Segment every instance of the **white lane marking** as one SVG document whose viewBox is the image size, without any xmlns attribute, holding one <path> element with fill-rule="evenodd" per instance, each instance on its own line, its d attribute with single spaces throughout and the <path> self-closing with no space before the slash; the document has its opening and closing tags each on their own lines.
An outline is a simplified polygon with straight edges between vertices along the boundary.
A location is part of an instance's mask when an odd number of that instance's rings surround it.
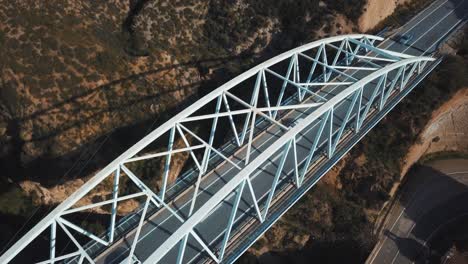
<svg viewBox="0 0 468 264">
<path fill-rule="evenodd" d="M 429 13 L 419 20 L 418 23 L 415 24 L 406 30 L 403 30 L 404 34 L 410 31 L 418 25 L 423 21 L 430 15 L 440 8 L 442 6 L 447 2 L 449 1 L 447 0 L 445 0 L 438 6 Z M 419 13 L 418 14 L 418 15 L 423 13 L 427 11 L 433 4 L 437 3 L 437 1 L 434 2 L 424 10 Z M 418 16 L 416 16 L 407 23 L 408 24 L 409 24 Z"/>
<path fill-rule="evenodd" d="M 420 15 L 424 13 L 434 5 L 438 2 L 436 1 L 430 4 L 430 5 L 420 12 L 409 21 L 405 24 L 409 24 L 414 20 Z M 447 2 L 449 0 L 445 0 L 431 12 L 419 20 L 418 24 L 423 20 L 426 18 L 441 6 Z M 410 30 L 415 27 L 414 26 L 409 29 L 407 30 Z"/>
<path fill-rule="evenodd" d="M 440 37 L 427 49 L 426 50 L 421 56 L 422 56 L 427 53 L 427 51 L 431 49 L 433 46 L 438 44 L 440 40 L 441 40 L 447 36 L 447 35 L 451 33 L 450 31 L 454 28 L 458 26 L 459 26 L 460 23 L 467 23 L 464 20 L 464 19 L 466 16 L 466 15 L 462 18 L 457 20 L 457 22 L 447 30 L 447 32 Z M 452 14 L 455 10 L 451 12 Z M 447 16 L 450 15 L 449 13 Z"/>
<path fill-rule="evenodd" d="M 448 13 L 436 23 L 429 28 L 428 30 L 418 38 L 411 43 L 406 49 L 404 49 L 402 53 L 406 51 L 411 48 L 412 48 L 412 44 L 413 45 L 422 38 L 430 31 L 441 23 L 447 17 L 453 13 L 454 13 L 456 9 L 459 5 L 463 4 L 464 1 L 461 1 L 461 3 L 454 7 L 454 9 L 450 12 Z M 425 54 L 426 53 L 428 49 L 427 48 L 423 54 Z M 444 35 L 445 37 L 445 34 Z"/>
<path fill-rule="evenodd" d="M 442 36 L 429 47 L 426 51 L 430 49 L 433 46 L 439 43 L 439 41 L 446 37 L 447 35 L 451 33 L 450 31 L 454 28 L 458 26 L 459 26 L 459 24 L 463 22 L 463 24 L 467 22 L 463 20 L 464 18 L 463 16 L 463 18 L 457 21 L 458 22 L 454 24 L 447 32 L 447 33 Z M 422 54 L 423 56 L 426 52 Z M 466 18 L 466 15 L 465 16 Z"/>
<path fill-rule="evenodd" d="M 396 253 L 394 257 L 392 260 L 391 264 L 393 264 L 396 260 L 399 254 L 399 251 L 397 251 L 397 255 Z"/>
<path fill-rule="evenodd" d="M 414 202 L 416 200 L 414 199 L 420 192 L 424 191 L 422 189 L 418 189 L 418 191 L 411 196 L 410 201 L 410 202 L 407 207 L 403 207 L 402 205 L 402 209 L 399 215 L 389 230 L 391 233 L 399 221 L 402 215 L 406 212 L 407 208 L 410 208 Z M 375 259 L 379 254 L 378 254 L 387 240 L 389 236 L 385 236 L 376 252 L 373 256 L 369 264 L 372 264 L 373 263 Z M 423 183 L 426 182 L 425 180 Z"/>
<path fill-rule="evenodd" d="M 409 237 L 409 235 L 412 231 L 416 225 L 415 221 L 414 223 L 413 221 L 412 224 L 410 228 L 406 233 L 405 237 Z M 397 251 L 394 257 L 392 262 L 390 263 L 393 264 L 399 255 L 399 251 L 400 252 L 398 248 L 397 249 Z M 398 245 L 396 246 L 398 247 Z"/>
<path fill-rule="evenodd" d="M 458 171 L 456 172 L 446 173 L 446 175 L 451 175 L 460 174 L 464 174 L 468 173 L 468 171 Z"/>
</svg>

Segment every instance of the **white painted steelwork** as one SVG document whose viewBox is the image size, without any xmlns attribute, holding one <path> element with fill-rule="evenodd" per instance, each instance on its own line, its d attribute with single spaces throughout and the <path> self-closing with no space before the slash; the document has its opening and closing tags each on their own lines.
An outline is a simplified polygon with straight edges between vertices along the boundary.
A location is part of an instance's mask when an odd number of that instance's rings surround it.
<svg viewBox="0 0 468 264">
<path fill-rule="evenodd" d="M 38 263 L 52 263 L 68 259 L 81 263 L 85 260 L 94 264 L 93 258 L 70 231 L 80 234 L 105 247 L 110 247 L 115 241 L 117 203 L 131 199 L 143 199 L 140 213 L 130 216 L 139 218 L 125 263 L 132 263 L 135 259 L 134 253 L 139 241 L 140 234 L 150 204 L 166 211 L 180 221 L 180 226 L 146 259 L 144 263 L 158 263 L 170 250 L 179 245 L 177 263 L 182 263 L 188 238 L 192 236 L 215 262 L 221 262 L 226 252 L 242 193 L 247 183 L 258 220 L 262 222 L 269 216 L 268 211 L 274 201 L 274 194 L 286 160 L 292 152 L 294 161 L 294 183 L 297 188 L 301 186 L 320 142 L 323 133 L 327 133 L 327 156 L 331 158 L 345 134 L 345 130 L 351 128 L 357 132 L 377 103 L 377 111 L 381 110 L 394 93 L 404 90 L 410 79 L 420 73 L 428 61 L 434 60 L 428 57 L 416 57 L 378 48 L 373 44 L 384 39 L 373 35 L 353 34 L 322 39 L 283 53 L 243 73 L 205 96 L 150 133 L 99 172 L 43 219 L 0 257 L 0 263 L 8 263 L 49 227 L 51 240 L 49 259 Z M 189 153 L 197 174 L 191 187 L 192 193 L 190 208 L 186 217 L 170 205 L 178 196 L 166 198 L 172 156 L 178 153 Z M 214 250 L 193 228 L 202 221 L 221 203 L 233 193 L 237 193 L 219 251 Z M 66 215 L 98 207 L 104 205 L 111 205 L 110 225 L 106 236 L 98 236 L 65 219 Z M 222 165 L 237 170 L 237 174 L 229 180 L 205 202 L 197 207 L 197 200 L 201 182 L 212 170 L 212 156 L 222 160 Z M 258 203 L 250 176 L 258 169 L 265 165 L 273 154 L 279 154 L 281 158 L 270 190 L 263 206 Z M 129 169 L 129 164 L 155 158 L 165 158 L 160 189 L 158 195 Z M 278 138 L 256 157 L 252 157 L 252 150 L 258 118 L 278 128 Z M 214 146 L 219 118 L 226 118 L 239 153 L 235 158 Z M 91 192 L 96 186 L 113 176 L 111 187 L 112 199 L 77 207 L 77 202 Z M 314 122 L 321 124 L 306 157 L 297 157 L 298 141 L 302 140 L 300 133 Z M 57 225 L 77 248 L 76 252 L 57 257 L 56 246 Z M 124 175 L 138 188 L 136 192 L 119 196 L 119 179 Z M 280 116 L 280 111 L 304 111 L 307 115 L 292 124 Z M 189 128 L 189 123 L 211 121 L 210 135 L 203 135 L 198 131 Z M 159 139 L 167 140 L 167 150 L 159 152 L 145 152 L 144 148 Z M 317 87 L 341 87 L 339 93 L 331 97 L 321 94 Z M 349 104 L 343 120 L 334 120 L 334 111 L 343 104 Z M 288 66 L 285 74 L 278 73 L 276 67 L 282 63 Z M 174 148 L 176 136 L 184 143 L 184 148 Z M 371 96 L 363 101 L 364 88 L 372 90 Z M 238 117 L 246 117 L 239 132 Z M 236 93 L 236 88 L 248 84 L 247 88 Z M 340 128 L 333 132 L 333 127 L 337 122 Z M 294 94 L 288 97 L 288 91 L 294 88 Z M 203 109 L 211 107 L 211 111 L 199 113 Z M 280 88 L 274 87 L 274 82 L 280 82 Z M 202 151 L 202 155 L 197 155 L 195 151 Z M 308 74 L 303 78 L 304 68 Z M 357 72 L 365 73 L 363 78 Z"/>
</svg>

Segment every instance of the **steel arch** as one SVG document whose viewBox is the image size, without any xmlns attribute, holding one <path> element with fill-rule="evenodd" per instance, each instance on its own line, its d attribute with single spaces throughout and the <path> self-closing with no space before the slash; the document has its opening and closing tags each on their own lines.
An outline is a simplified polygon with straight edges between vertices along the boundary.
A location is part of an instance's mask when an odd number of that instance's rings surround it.
<svg viewBox="0 0 468 264">
<path fill-rule="evenodd" d="M 434 59 L 423 57 L 415 57 L 374 47 L 374 42 L 384 40 L 379 37 L 362 34 L 356 34 L 328 38 L 307 44 L 279 55 L 247 71 L 208 94 L 149 134 L 121 155 L 98 173 L 49 214 L 5 253 L 0 258 L 0 263 L 7 263 L 48 227 L 51 227 L 51 239 L 54 235 L 57 225 L 63 229 L 79 249 L 74 255 L 57 257 L 51 244 L 50 259 L 43 263 L 52 263 L 56 261 L 78 256 L 82 262 L 84 258 L 93 263 L 92 259 L 67 230 L 72 229 L 85 235 L 105 246 L 111 245 L 114 240 L 115 216 L 115 207 L 118 201 L 140 197 L 147 197 L 141 212 L 145 216 L 150 203 L 168 210 L 182 222 L 182 226 L 152 254 L 146 263 L 155 263 L 180 241 L 187 240 L 189 234 L 195 237 L 213 259 L 219 262 L 222 257 L 229 238 L 230 227 L 227 228 L 227 235 L 219 259 L 192 229 L 218 204 L 238 188 L 242 191 L 246 182 L 251 191 L 253 187 L 247 177 L 273 154 L 284 148 L 284 160 L 292 148 L 296 152 L 296 136 L 307 126 L 325 115 L 332 116 L 333 107 L 353 95 L 350 114 L 361 93 L 365 86 L 378 78 L 380 83 L 375 90 L 384 87 L 389 73 L 397 69 L 401 69 L 395 78 L 394 84 L 386 94 L 382 92 L 380 107 L 390 97 L 399 78 L 401 78 L 401 90 L 417 69 L 418 74 L 427 62 Z M 168 168 L 167 163 L 163 178 L 163 188 L 158 196 L 124 165 L 127 163 L 166 155 L 169 164 L 172 153 L 177 151 L 190 153 L 199 171 L 198 182 L 207 170 L 211 151 L 239 170 L 238 174 L 196 211 L 192 204 L 187 220 L 180 216 L 165 201 Z M 63 215 L 93 207 L 96 203 L 87 207 L 72 208 L 79 200 L 110 175 L 114 175 L 113 199 L 96 204 L 112 204 L 111 226 L 108 241 L 90 234 L 62 218 Z M 245 138 L 249 131 L 249 138 L 244 165 L 235 164 L 212 146 L 217 120 L 221 117 L 229 117 L 233 128 L 234 136 L 239 147 L 244 146 Z M 265 151 L 253 159 L 249 160 L 251 141 L 256 115 L 283 129 L 286 132 Z M 279 78 L 283 84 L 276 106 L 257 107 L 255 96 L 262 87 L 267 91 L 266 73 Z M 204 141 L 199 138 L 200 145 L 191 146 L 184 135 L 190 135 L 196 139 L 197 135 L 181 124 L 192 121 L 214 119 L 209 141 Z M 308 80 L 304 83 L 299 83 L 299 55 L 313 62 L 312 71 L 323 66 L 322 82 Z M 316 109 L 305 118 L 292 127 L 287 127 L 276 119 L 278 111 L 300 109 Z M 165 133 L 169 133 L 168 152 L 136 156 L 147 146 Z M 252 99 L 249 103 L 230 93 L 230 90 L 250 78 L 255 78 L 255 84 L 252 90 Z M 119 174 L 124 172 L 142 191 L 123 197 L 118 197 Z M 320 98 L 309 86 L 337 85 L 350 86 L 330 99 Z M 291 85 L 297 88 L 298 104 L 291 106 L 283 105 L 282 96 L 286 85 Z M 232 115 L 248 114 L 242 134 L 237 135 Z M 217 99 L 215 114 L 191 116 L 204 106 Z M 289 59 L 289 64 L 286 78 L 268 68 Z M 346 125 L 345 121 L 334 143 L 331 134 L 328 146 L 328 155 L 332 156 Z M 347 74 L 345 70 L 372 71 L 369 75 L 359 80 Z M 174 135 L 178 133 L 184 140 L 186 148 L 173 150 Z M 268 207 L 272 200 L 272 194 L 263 212 L 256 204 L 259 221 L 263 221 L 268 215 Z M 327 63 L 326 47 L 336 47 L 337 53 L 332 63 Z M 227 97 L 243 105 L 244 109 L 230 111 Z M 137 230 L 137 234 L 132 246 L 129 256 L 133 256 L 144 217 L 141 217 Z M 357 131 L 370 110 L 371 102 L 356 124 Z M 193 153 L 194 149 L 205 149 L 201 164 Z M 314 48 L 318 48 L 317 57 L 313 58 L 303 53 Z M 317 99 L 310 103 L 302 103 L 306 94 Z M 345 54 L 343 67 L 338 63 L 339 53 Z M 296 183 L 299 187 L 305 176 L 305 169 L 302 176 L 298 175 Z M 365 65 L 351 66 L 353 61 L 365 60 Z M 336 79 L 345 78 L 337 82 L 328 81 L 332 76 Z M 218 111 L 224 101 L 226 112 Z M 408 73 L 407 65 L 413 66 Z M 340 47 L 332 45 L 340 42 Z M 289 77 L 293 71 L 293 80 Z M 323 123 L 325 127 L 328 116 Z M 366 55 L 359 54 L 364 50 Z M 381 63 L 392 63 L 385 66 Z M 314 143 L 314 151 L 318 143 Z"/>
<path fill-rule="evenodd" d="M 184 223 L 178 230 L 157 249 L 145 263 L 157 263 L 171 248 L 175 246 L 186 236 L 193 231 L 194 227 L 201 221 L 221 202 L 224 201 L 226 196 L 233 192 L 238 188 L 242 189 L 249 176 L 263 163 L 267 161 L 271 154 L 279 151 L 284 148 L 284 157 L 290 150 L 290 145 L 294 143 L 292 141 L 296 135 L 304 129 L 311 123 L 328 112 L 332 111 L 333 107 L 343 100 L 357 91 L 367 84 L 376 79 L 382 78 L 394 69 L 398 69 L 407 65 L 417 64 L 424 62 L 433 61 L 433 58 L 425 57 L 415 57 L 402 60 L 392 64 L 371 74 L 352 85 L 329 101 L 322 105 L 315 111 L 290 130 L 253 161 L 237 174 L 237 176 L 229 182 Z"/>
</svg>

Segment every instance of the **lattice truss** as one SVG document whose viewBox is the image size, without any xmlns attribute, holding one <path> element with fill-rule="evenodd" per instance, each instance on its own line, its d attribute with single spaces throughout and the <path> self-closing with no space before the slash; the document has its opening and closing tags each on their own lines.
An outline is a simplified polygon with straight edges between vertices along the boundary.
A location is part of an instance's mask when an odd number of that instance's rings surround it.
<svg viewBox="0 0 468 264">
<path fill-rule="evenodd" d="M 36 243 L 49 250 L 41 250 L 43 259 L 31 263 L 116 263 L 135 263 L 141 259 L 148 263 L 185 263 L 199 261 L 208 258 L 218 263 L 223 261 L 229 250 L 253 221 L 262 222 L 268 219 L 283 190 L 301 187 L 307 180 L 317 181 L 310 172 L 322 159 L 331 159 L 350 135 L 357 134 L 369 118 L 379 112 L 417 76 L 432 58 L 411 56 L 381 49 L 374 45 L 384 39 L 369 35 L 345 35 L 313 42 L 277 56 L 242 74 L 205 96 L 152 132 L 98 173 L 61 204 L 0 257 L 0 263 L 6 263 L 28 251 Z M 99 213 L 98 221 L 106 228 L 97 231 L 88 220 Z M 101 198 L 96 200 L 97 192 Z"/>
</svg>

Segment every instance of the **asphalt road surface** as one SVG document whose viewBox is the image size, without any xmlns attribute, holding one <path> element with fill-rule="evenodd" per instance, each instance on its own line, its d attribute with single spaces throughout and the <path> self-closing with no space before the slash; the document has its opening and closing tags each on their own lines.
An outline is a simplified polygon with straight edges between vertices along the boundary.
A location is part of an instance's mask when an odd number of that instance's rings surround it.
<svg viewBox="0 0 468 264">
<path fill-rule="evenodd" d="M 467 1 L 454 0 L 452 1 L 437 1 L 415 17 L 398 31 L 397 35 L 410 33 L 414 36 L 408 45 L 402 45 L 391 39 L 381 43 L 379 47 L 415 55 L 429 55 L 438 47 L 438 43 L 454 28 L 462 23 L 462 16 L 467 14 Z M 135 254 L 140 260 L 144 260 L 152 254 L 157 247 L 164 241 L 182 224 L 166 210 L 161 210 L 148 220 L 142 228 Z M 203 234 L 203 239 L 213 246 L 219 245 L 220 239 L 224 232 L 232 206 L 233 194 L 231 194 L 231 198 L 221 204 L 197 227 L 198 233 Z M 203 178 L 197 200 L 196 208 L 198 208 L 230 179 L 235 176 L 238 171 L 230 166 L 221 165 Z M 279 162 L 278 155 L 272 155 L 273 163 L 251 177 L 257 199 L 264 196 L 270 190 L 274 175 L 275 165 Z M 128 238 L 119 241 L 97 258 L 97 263 L 118 263 L 128 255 L 128 249 L 134 234 L 130 234 Z M 273 142 L 280 137 L 282 131 L 276 126 L 272 126 L 256 137 L 253 143 L 253 151 L 250 158 L 253 159 Z M 206 256 L 201 247 L 194 239 L 189 238 L 184 258 L 184 263 L 196 262 Z M 240 206 L 240 210 L 237 214 L 237 222 L 243 221 L 247 217 L 251 217 L 254 212 L 250 196 L 245 188 Z M 174 203 L 174 208 L 177 208 L 179 214 L 186 216 L 190 205 L 189 199 L 192 195 L 193 189 L 191 188 L 177 198 Z M 345 86 L 327 86 L 318 93 L 325 98 L 330 98 L 342 91 Z M 312 124 L 309 129 L 301 134 L 301 139 L 305 143 L 310 140 L 318 129 L 318 124 Z M 349 102 L 345 101 L 335 109 L 335 120 L 344 117 Z M 177 255 L 177 246 L 162 259 L 161 263 L 174 263 Z M 311 113 L 306 110 L 305 112 L 293 111 L 284 118 L 296 119 Z M 245 155 L 245 149 L 235 154 L 231 159 L 236 163 L 240 163 Z M 308 149 L 299 147 L 297 151 L 299 160 L 305 159 Z M 285 171 L 290 171 L 294 165 L 288 157 L 285 167 Z M 365 76 L 357 76 L 363 72 L 350 73 L 359 79 Z M 332 131 L 337 132 L 338 127 L 335 123 Z M 364 94 L 364 98 L 368 98 L 370 94 Z M 282 184 L 287 184 L 286 180 Z"/>
<path fill-rule="evenodd" d="M 366 262 L 369 264 L 378 263 L 390 264 L 395 263 L 422 263 L 428 253 L 428 241 L 443 227 L 459 218 L 468 214 L 468 163 L 468 159 L 454 159 L 452 160 L 440 160 L 418 168 L 409 174 L 408 181 L 403 187 L 401 194 L 397 203 L 393 206 L 385 223 L 383 235 Z"/>
</svg>

